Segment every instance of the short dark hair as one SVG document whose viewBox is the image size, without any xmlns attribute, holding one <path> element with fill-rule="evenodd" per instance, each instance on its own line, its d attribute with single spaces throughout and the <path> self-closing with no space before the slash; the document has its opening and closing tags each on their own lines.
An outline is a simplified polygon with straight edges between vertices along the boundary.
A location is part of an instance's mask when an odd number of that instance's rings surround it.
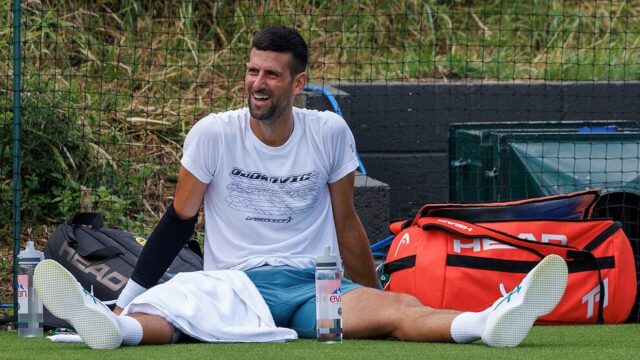
<svg viewBox="0 0 640 360">
<path fill-rule="evenodd" d="M 289 52 L 293 55 L 293 60 L 291 66 L 291 74 L 296 75 L 306 70 L 308 59 L 308 48 L 306 43 L 300 34 L 294 29 L 282 26 L 272 26 L 258 32 L 254 37 L 252 43 L 252 48 L 264 51 Z"/>
</svg>

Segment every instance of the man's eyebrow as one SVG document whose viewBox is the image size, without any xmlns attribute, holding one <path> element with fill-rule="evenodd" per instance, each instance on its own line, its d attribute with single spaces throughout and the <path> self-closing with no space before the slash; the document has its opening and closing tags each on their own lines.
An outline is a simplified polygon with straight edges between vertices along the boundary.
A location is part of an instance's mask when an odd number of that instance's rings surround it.
<svg viewBox="0 0 640 360">
<path fill-rule="evenodd" d="M 280 75 L 284 73 L 283 71 L 280 71 L 272 69 L 262 69 L 268 74 Z M 258 70 L 258 66 L 252 65 L 248 63 L 246 65 L 246 69 L 249 70 Z"/>
</svg>

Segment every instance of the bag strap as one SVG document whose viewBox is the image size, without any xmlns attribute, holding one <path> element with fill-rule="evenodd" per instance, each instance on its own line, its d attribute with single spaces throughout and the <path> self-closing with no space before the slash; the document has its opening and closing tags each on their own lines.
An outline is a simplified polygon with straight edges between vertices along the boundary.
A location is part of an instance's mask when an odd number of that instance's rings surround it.
<svg viewBox="0 0 640 360">
<path fill-rule="evenodd" d="M 90 244 L 86 244 L 87 238 L 95 239 L 96 234 L 103 225 L 103 219 L 101 215 L 97 213 L 79 213 L 66 222 L 61 227 L 62 233 L 69 246 L 75 250 L 77 254 L 89 260 L 105 260 L 124 255 L 124 252 L 119 248 L 115 246 L 104 246 L 97 249 L 91 250 Z M 83 232 L 87 235 L 80 238 L 76 237 L 76 232 Z"/>
<path fill-rule="evenodd" d="M 478 224 L 457 220 L 445 218 L 425 217 L 420 220 L 418 225 L 427 230 L 430 228 L 437 228 L 444 229 L 464 237 L 487 237 L 512 246 L 518 248 L 527 250 L 534 253 L 542 258 L 548 255 L 555 254 L 567 259 L 575 259 L 582 256 L 577 254 L 585 250 L 581 250 L 573 247 L 551 243 L 541 243 L 521 239 L 511 234 L 486 227 Z"/>
<path fill-rule="evenodd" d="M 593 251 L 618 230 L 622 228 L 620 222 L 614 221 L 590 241 L 583 249 L 552 243 L 543 243 L 524 240 L 511 234 L 486 227 L 475 223 L 471 223 L 455 219 L 426 217 L 422 219 L 418 224 L 425 230 L 431 227 L 440 228 L 444 228 L 463 237 L 488 237 L 516 247 L 529 249 L 541 257 L 552 254 L 556 254 L 562 256 L 566 259 L 580 259 L 585 256 L 577 254 L 576 251 L 581 253 Z"/>
<path fill-rule="evenodd" d="M 377 270 L 378 277 L 381 282 L 388 282 L 390 275 L 397 271 L 415 267 L 416 255 L 410 255 L 410 256 L 399 258 L 390 262 L 382 264 Z"/>
<path fill-rule="evenodd" d="M 615 221 L 603 231 L 599 234 L 590 242 L 584 247 L 584 250 L 592 251 L 600 245 L 615 232 L 622 227 L 621 222 Z"/>
<path fill-rule="evenodd" d="M 597 265 L 597 260 L 591 252 L 600 245 L 617 231 L 622 228 L 621 222 L 615 221 L 599 234 L 590 242 L 583 249 L 587 251 L 592 255 L 594 259 Z M 601 271 L 598 268 L 598 279 L 600 291 L 599 292 L 598 315 L 598 323 L 603 325 L 604 321 L 604 300 L 605 294 L 604 287 L 604 283 L 602 279 Z"/>
</svg>

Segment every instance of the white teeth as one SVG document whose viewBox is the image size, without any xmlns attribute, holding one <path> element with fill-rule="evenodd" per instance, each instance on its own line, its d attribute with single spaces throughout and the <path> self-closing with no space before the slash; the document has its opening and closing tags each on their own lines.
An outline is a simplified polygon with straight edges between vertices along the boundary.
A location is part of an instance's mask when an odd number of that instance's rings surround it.
<svg viewBox="0 0 640 360">
<path fill-rule="evenodd" d="M 269 96 L 265 95 L 255 95 L 254 93 L 254 98 L 261 100 L 264 100 L 269 98 Z"/>
</svg>

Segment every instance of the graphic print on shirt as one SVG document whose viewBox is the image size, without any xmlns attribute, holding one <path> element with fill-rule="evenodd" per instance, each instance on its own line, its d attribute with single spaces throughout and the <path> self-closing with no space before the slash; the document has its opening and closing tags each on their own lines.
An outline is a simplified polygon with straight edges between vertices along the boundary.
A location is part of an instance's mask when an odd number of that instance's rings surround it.
<svg viewBox="0 0 640 360">
<path fill-rule="evenodd" d="M 274 176 L 261 172 L 234 168 L 230 173 L 231 182 L 226 186 L 228 193 L 225 199 L 229 207 L 240 212 L 251 214 L 244 220 L 274 223 L 287 223 L 293 220 L 292 216 L 304 213 L 312 209 L 318 201 L 320 188 L 317 184 L 319 176 L 318 172 L 314 171 L 282 176 Z"/>
</svg>

